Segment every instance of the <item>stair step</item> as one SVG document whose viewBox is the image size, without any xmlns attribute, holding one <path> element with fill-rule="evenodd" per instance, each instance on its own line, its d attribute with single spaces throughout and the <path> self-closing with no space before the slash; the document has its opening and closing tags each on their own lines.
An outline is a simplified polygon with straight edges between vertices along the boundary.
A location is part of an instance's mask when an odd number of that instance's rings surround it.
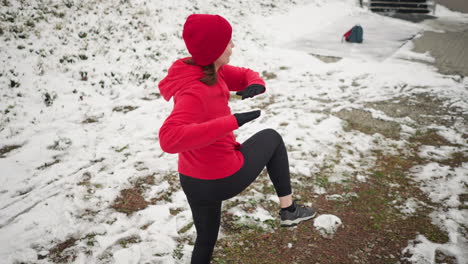
<svg viewBox="0 0 468 264">
<path fill-rule="evenodd" d="M 426 14 L 432 11 L 429 10 L 427 9 L 414 10 L 416 9 L 398 9 L 380 8 L 372 8 L 371 11 L 374 12 L 388 12 L 393 11 L 399 13 L 411 13 Z"/>
<path fill-rule="evenodd" d="M 373 1 L 369 4 L 372 6 L 380 5 L 399 6 L 428 6 L 428 4 L 427 3 L 411 2 L 395 2 L 377 1 Z"/>
<path fill-rule="evenodd" d="M 427 0 L 370 0 L 371 4 L 373 2 L 378 2 L 395 3 L 403 3 L 401 4 L 406 3 L 427 3 Z"/>
<path fill-rule="evenodd" d="M 432 10 L 430 10 L 430 5 L 429 5 L 426 0 L 370 0 L 369 5 L 369 9 L 374 12 L 387 12 L 391 11 L 401 13 L 428 13 Z"/>
<path fill-rule="evenodd" d="M 375 5 L 373 4 L 369 7 L 372 8 L 384 8 L 401 9 L 420 9 L 420 8 L 424 9 L 428 9 L 428 5 L 410 6 L 405 6 L 387 5 L 380 5 L 382 4 Z"/>
</svg>

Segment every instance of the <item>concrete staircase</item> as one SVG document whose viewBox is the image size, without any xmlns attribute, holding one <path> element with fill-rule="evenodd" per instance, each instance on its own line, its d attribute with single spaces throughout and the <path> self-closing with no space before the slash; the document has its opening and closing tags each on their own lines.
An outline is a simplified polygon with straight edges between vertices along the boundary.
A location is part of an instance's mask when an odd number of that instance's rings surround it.
<svg viewBox="0 0 468 264">
<path fill-rule="evenodd" d="M 385 13 L 391 12 L 394 13 L 404 13 L 423 14 L 427 14 L 433 11 L 435 6 L 433 0 L 369 0 L 367 4 L 370 10 L 374 12 Z M 460 1 L 466 1 L 462 0 Z"/>
</svg>

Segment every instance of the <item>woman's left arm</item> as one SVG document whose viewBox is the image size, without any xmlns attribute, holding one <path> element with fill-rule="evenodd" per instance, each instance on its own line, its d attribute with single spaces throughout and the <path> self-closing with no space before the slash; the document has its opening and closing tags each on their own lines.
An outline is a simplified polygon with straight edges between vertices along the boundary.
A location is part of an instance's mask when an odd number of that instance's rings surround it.
<svg viewBox="0 0 468 264">
<path fill-rule="evenodd" d="M 223 79 L 226 83 L 230 91 L 240 91 L 244 90 L 248 86 L 254 84 L 265 86 L 265 83 L 258 73 L 249 69 L 241 67 L 237 67 L 229 65 L 224 65 L 219 69 L 219 74 Z"/>
</svg>

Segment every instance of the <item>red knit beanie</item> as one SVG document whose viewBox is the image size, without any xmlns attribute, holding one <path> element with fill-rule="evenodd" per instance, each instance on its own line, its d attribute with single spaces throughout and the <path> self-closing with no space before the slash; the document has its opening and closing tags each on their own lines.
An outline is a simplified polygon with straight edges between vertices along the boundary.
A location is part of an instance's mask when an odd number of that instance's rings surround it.
<svg viewBox="0 0 468 264">
<path fill-rule="evenodd" d="M 232 28 L 228 21 L 219 15 L 197 14 L 192 14 L 187 19 L 184 25 L 183 32 L 183 36 L 186 46 L 194 61 L 197 65 L 204 66 L 208 65 L 212 63 L 221 56 L 231 39 Z"/>
</svg>

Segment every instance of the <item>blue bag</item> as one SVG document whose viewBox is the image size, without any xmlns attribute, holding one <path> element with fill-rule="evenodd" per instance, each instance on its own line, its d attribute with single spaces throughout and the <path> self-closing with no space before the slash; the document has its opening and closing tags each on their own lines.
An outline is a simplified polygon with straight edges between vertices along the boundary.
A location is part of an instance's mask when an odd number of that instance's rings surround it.
<svg viewBox="0 0 468 264">
<path fill-rule="evenodd" d="M 356 43 L 362 43 L 363 41 L 363 29 L 360 25 L 356 25 L 343 35 L 343 37 L 347 42 Z"/>
</svg>

